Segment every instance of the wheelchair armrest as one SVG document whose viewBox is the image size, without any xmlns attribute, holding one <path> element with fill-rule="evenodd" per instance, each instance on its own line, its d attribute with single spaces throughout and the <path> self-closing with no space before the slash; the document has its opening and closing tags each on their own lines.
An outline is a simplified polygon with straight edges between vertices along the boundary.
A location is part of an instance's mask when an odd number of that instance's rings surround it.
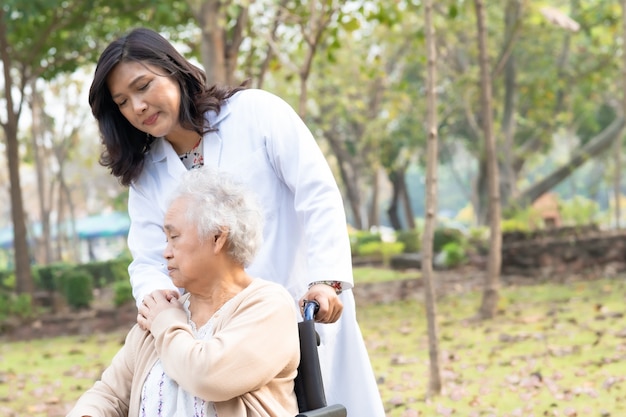
<svg viewBox="0 0 626 417">
<path fill-rule="evenodd" d="M 304 412 L 299 413 L 296 417 L 347 417 L 347 411 L 345 407 L 339 404 L 335 404 L 321 408 Z"/>
</svg>

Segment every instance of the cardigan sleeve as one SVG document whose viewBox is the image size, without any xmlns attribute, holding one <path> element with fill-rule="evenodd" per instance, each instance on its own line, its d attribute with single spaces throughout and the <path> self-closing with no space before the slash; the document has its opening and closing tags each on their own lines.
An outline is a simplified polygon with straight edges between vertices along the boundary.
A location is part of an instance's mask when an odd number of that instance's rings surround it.
<svg viewBox="0 0 626 417">
<path fill-rule="evenodd" d="M 155 345 L 165 372 L 185 390 L 208 401 L 225 401 L 263 387 L 276 377 L 294 378 L 299 358 L 299 344 L 296 313 L 293 301 L 287 292 L 277 286 L 273 285 L 255 292 L 236 307 L 231 315 L 216 318 L 214 336 L 209 341 L 195 340 L 187 323 L 186 316 L 181 310 L 167 310 L 159 314 L 152 324 L 151 331 L 155 339 Z"/>
<path fill-rule="evenodd" d="M 111 363 L 104 371 L 99 381 L 79 398 L 74 407 L 66 417 L 73 417 L 90 416 L 127 417 L 129 413 L 129 404 L 134 371 L 134 365 L 136 357 L 135 350 L 139 340 L 144 333 L 136 324 L 128 334 L 124 345 L 113 358 Z"/>
</svg>

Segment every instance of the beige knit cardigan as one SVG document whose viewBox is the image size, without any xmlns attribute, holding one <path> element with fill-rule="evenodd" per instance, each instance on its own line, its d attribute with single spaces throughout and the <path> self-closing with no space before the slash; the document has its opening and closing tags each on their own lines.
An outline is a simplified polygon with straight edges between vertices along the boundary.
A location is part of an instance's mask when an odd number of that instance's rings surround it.
<svg viewBox="0 0 626 417">
<path fill-rule="evenodd" d="M 140 413 L 140 398 L 143 384 L 151 368 L 159 358 L 166 374 L 188 392 L 205 400 L 215 402 L 218 417 L 293 417 L 298 413 L 293 381 L 296 375 L 299 361 L 299 348 L 296 310 L 291 296 L 279 285 L 256 278 L 247 288 L 237 295 L 214 316 L 213 336 L 209 341 L 195 340 L 184 311 L 171 309 L 162 312 L 155 318 L 150 332 L 141 330 L 136 324 L 128 333 L 125 344 L 115 356 L 99 381 L 80 397 L 68 417 L 94 416 L 101 417 L 138 417 Z M 187 295 L 180 299 L 185 302 Z"/>
</svg>

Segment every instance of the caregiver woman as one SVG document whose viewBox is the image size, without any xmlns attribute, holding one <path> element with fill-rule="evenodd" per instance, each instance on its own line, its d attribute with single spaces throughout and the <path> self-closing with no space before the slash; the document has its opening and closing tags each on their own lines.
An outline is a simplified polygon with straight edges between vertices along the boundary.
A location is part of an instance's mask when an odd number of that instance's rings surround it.
<svg viewBox="0 0 626 417">
<path fill-rule="evenodd" d="M 328 402 L 345 404 L 350 416 L 384 417 L 385 413 L 355 314 L 350 247 L 342 198 L 325 158 L 305 124 L 285 101 L 265 91 L 251 89 L 208 86 L 204 72 L 189 62 L 164 38 L 154 31 L 139 28 L 112 42 L 99 57 L 89 95 L 91 109 L 98 122 L 104 147 L 100 161 L 122 184 L 130 187 L 128 207 L 131 222 L 128 244 L 133 257 L 129 270 L 134 296 L 139 306 L 145 296 L 155 290 L 177 290 L 168 276 L 161 255 L 166 242 L 162 226 L 168 193 L 174 189 L 183 172 L 202 166 L 228 172 L 255 192 L 265 215 L 264 246 L 247 270 L 250 275 L 270 278 L 284 286 L 295 300 L 316 299 L 321 307 L 316 319 L 326 325 L 317 327 L 321 337 L 320 358 Z"/>
</svg>

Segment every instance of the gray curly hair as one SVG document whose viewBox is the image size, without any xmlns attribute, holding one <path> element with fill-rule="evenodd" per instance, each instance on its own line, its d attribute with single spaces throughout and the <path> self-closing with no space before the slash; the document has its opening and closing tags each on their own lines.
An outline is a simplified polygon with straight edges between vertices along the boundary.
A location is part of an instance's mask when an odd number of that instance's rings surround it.
<svg viewBox="0 0 626 417">
<path fill-rule="evenodd" d="M 186 215 L 188 221 L 197 226 L 198 234 L 202 243 L 222 230 L 227 229 L 228 233 L 226 246 L 227 254 L 234 260 L 246 267 L 251 263 L 262 242 L 263 220 L 261 210 L 251 192 L 226 173 L 214 170 L 206 167 L 185 172 L 182 176 L 180 182 L 169 198 L 169 205 L 180 197 L 188 200 Z"/>
</svg>

